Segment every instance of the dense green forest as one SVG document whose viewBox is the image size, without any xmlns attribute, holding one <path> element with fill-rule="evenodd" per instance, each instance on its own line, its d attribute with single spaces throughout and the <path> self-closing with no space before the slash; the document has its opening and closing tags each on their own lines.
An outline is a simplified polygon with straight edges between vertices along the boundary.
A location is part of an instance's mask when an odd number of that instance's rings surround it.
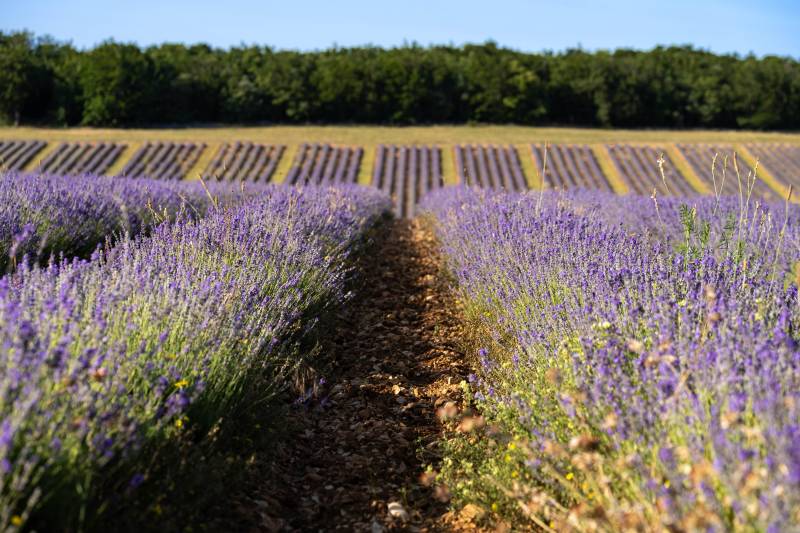
<svg viewBox="0 0 800 533">
<path fill-rule="evenodd" d="M 23 33 L 0 33 L 0 119 L 6 122 L 51 125 L 126 126 L 202 123 L 370 123 L 403 124 L 448 123 L 546 124 L 618 127 L 795 129 L 800 125 L 800 62 L 794 58 L 718 55 L 688 47 L 659 47 L 649 51 L 622 50 L 592 52 L 570 50 L 559 53 L 524 53 L 489 44 L 423 47 L 414 45 L 388 49 L 374 47 L 340 48 L 311 52 L 284 51 L 254 46 L 219 49 L 204 45 L 165 44 L 146 48 L 109 41 L 89 50 L 79 50 L 68 44 Z"/>
</svg>

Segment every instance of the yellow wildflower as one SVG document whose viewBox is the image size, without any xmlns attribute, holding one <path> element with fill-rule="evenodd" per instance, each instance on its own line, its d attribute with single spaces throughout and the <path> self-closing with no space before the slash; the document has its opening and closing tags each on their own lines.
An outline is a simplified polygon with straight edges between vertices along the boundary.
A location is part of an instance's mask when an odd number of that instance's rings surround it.
<svg viewBox="0 0 800 533">
<path fill-rule="evenodd" d="M 13 515 L 11 518 L 11 524 L 16 527 L 18 527 L 22 525 L 23 524 L 23 520 L 21 516 L 17 515 Z"/>
<path fill-rule="evenodd" d="M 565 477 L 566 477 L 567 480 L 572 480 L 574 478 L 574 474 L 572 472 L 568 472 Z"/>
<path fill-rule="evenodd" d="M 181 389 L 187 387 L 189 383 L 186 379 L 182 379 L 178 381 L 174 384 L 174 385 L 176 389 Z"/>
</svg>

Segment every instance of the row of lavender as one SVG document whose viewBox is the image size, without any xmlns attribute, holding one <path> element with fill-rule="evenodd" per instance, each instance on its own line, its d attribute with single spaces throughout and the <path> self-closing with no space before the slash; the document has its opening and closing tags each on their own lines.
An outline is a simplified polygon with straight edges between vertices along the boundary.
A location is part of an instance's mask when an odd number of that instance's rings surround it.
<svg viewBox="0 0 800 533">
<path fill-rule="evenodd" d="M 458 174 L 459 182 L 466 185 L 500 190 L 521 191 L 528 188 L 517 153 L 513 146 L 477 145 L 457 145 L 454 150 L 456 170 Z"/>
<path fill-rule="evenodd" d="M 599 151 L 587 145 L 550 145 L 534 144 L 530 146 L 534 175 L 526 177 L 516 147 L 489 145 L 456 145 L 452 154 L 459 183 L 484 188 L 523 191 L 532 183 L 537 187 L 566 190 L 580 188 L 613 191 L 611 174 L 619 178 L 623 187 L 632 193 L 663 196 L 688 196 L 704 190 L 720 194 L 733 194 L 752 186 L 752 196 L 767 200 L 779 198 L 788 186 L 800 187 L 800 147 L 791 145 L 750 143 L 743 147 L 774 177 L 781 192 L 776 192 L 762 180 L 750 181 L 755 171 L 740 157 L 736 158 L 732 146 L 720 144 L 677 144 L 673 151 L 664 146 L 613 144 Z M 207 180 L 268 182 L 272 180 L 285 150 L 284 146 L 242 142 L 222 144 L 200 175 Z M 356 183 L 363 155 L 363 148 L 313 143 L 300 146 L 285 179 L 289 183 Z M 172 180 L 189 179 L 188 173 L 197 163 L 206 145 L 193 143 L 155 142 L 143 144 L 130 158 L 119 174 L 125 176 Z M 84 173 L 102 174 L 110 170 L 126 146 L 118 143 L 70 143 L 60 144 L 37 164 L 38 172 L 73 175 Z M 20 141 L 0 144 L 0 168 L 22 169 L 43 149 L 45 143 Z M 388 152 L 412 154 L 412 146 L 378 145 L 373 172 L 373 184 L 385 189 L 381 176 L 375 181 L 375 174 L 386 175 L 390 181 L 394 179 L 394 171 L 384 167 Z M 397 213 L 413 213 L 422 185 L 418 183 L 411 192 L 406 192 L 408 185 L 391 182 L 387 189 L 395 196 Z M 430 148 L 428 154 L 441 158 L 439 148 Z M 692 174 L 698 182 L 691 184 L 684 174 Z M 599 160 L 606 156 L 611 167 L 604 167 Z"/>
<path fill-rule="evenodd" d="M 146 177 L 154 179 L 171 180 L 179 180 L 185 178 L 190 170 L 195 164 L 205 148 L 205 144 L 162 142 L 148 142 L 137 150 L 119 174 L 128 177 Z"/>
<path fill-rule="evenodd" d="M 127 146 L 123 143 L 107 142 L 63 142 L 34 165 L 36 173 L 70 176 L 85 174 L 105 175 L 117 161 Z M 119 174 L 123 177 L 177 180 L 186 178 L 189 171 L 197 161 L 205 145 L 192 143 L 147 142 L 136 151 Z M 47 143 L 39 141 L 0 142 L 0 170 L 9 171 L 21 171 L 33 161 L 35 157 L 43 151 Z"/>
<path fill-rule="evenodd" d="M 689 195 L 695 192 L 669 156 L 669 150 L 664 146 L 613 144 L 606 147 L 612 166 L 629 190 L 641 194 L 650 194 L 655 190 L 661 195 Z M 530 148 L 536 172 L 544 171 L 544 185 L 549 188 L 567 189 L 580 188 L 613 190 L 592 148 L 587 145 L 551 145 L 533 144 Z M 453 154 L 459 182 L 467 185 L 518 191 L 529 187 L 514 146 L 478 145 L 456 145 Z M 205 178 L 223 180 L 270 181 L 286 147 L 246 142 L 222 144 L 202 173 Z M 355 182 L 364 149 L 322 144 L 302 144 L 287 177 L 291 183 L 331 181 Z M 183 179 L 199 158 L 206 145 L 193 143 L 148 142 L 136 151 L 121 172 L 124 176 L 164 179 Z M 58 174 L 105 173 L 119 157 L 126 145 L 118 143 L 92 143 L 70 142 L 60 144 L 37 165 L 38 171 Z M 716 187 L 724 194 L 735 193 L 739 186 L 733 167 L 732 146 L 719 144 L 677 144 L 678 153 L 708 189 Z M 800 147 L 786 144 L 749 143 L 743 146 L 784 185 L 800 186 Z M 47 144 L 39 141 L 0 141 L 0 168 L 22 170 Z M 775 194 L 764 184 L 755 186 L 754 194 L 767 198 Z M 753 169 L 739 157 L 737 165 L 745 178 Z M 402 150 L 401 146 L 386 147 L 381 145 L 377 148 L 376 159 L 387 149 Z M 728 180 L 722 179 L 726 169 Z"/>
<path fill-rule="evenodd" d="M 205 188 L 198 182 L 169 183 L 155 180 L 96 177 L 89 179 L 83 177 L 2 173 L 0 177 L 0 276 L 12 270 L 21 260 L 42 264 L 53 258 L 88 257 L 99 245 L 111 243 L 124 235 L 135 236 L 145 232 L 156 224 L 179 216 L 195 217 L 204 215 L 212 202 L 227 204 L 258 191 L 251 187 L 246 189 L 222 184 L 212 184 Z"/>
<path fill-rule="evenodd" d="M 363 155 L 363 149 L 359 147 L 332 146 L 328 144 L 304 143 L 299 147 L 294 160 L 287 174 L 285 181 L 291 185 L 300 184 L 309 184 L 313 185 L 326 184 L 355 184 Z"/>
<path fill-rule="evenodd" d="M 222 145 L 203 173 L 204 179 L 222 181 L 238 181 L 261 182 L 266 183 L 270 181 L 285 150 L 285 145 L 266 145 L 248 142 L 235 142 Z"/>
<path fill-rule="evenodd" d="M 538 172 L 544 172 L 543 177 L 546 188 L 573 189 L 580 188 L 612 191 L 611 186 L 601 169 L 597 160 L 590 147 L 586 145 L 537 145 L 531 146 L 535 164 Z"/>
<path fill-rule="evenodd" d="M 468 381 L 480 417 L 464 418 L 459 428 L 470 436 L 448 442 L 441 479 L 460 503 L 475 502 L 524 527 L 548 530 L 788 531 L 800 523 L 800 317 L 796 268 L 800 255 L 794 245 L 800 237 L 800 209 L 780 203 L 756 205 L 741 201 L 739 196 L 695 199 L 690 208 L 677 199 L 661 199 L 659 209 L 645 196 L 620 197 L 604 193 L 510 195 L 455 188 L 429 196 L 424 206 L 433 213 L 442 247 L 458 285 L 475 338 L 477 372 Z"/>
<path fill-rule="evenodd" d="M 249 405 L 262 405 L 288 386 L 289 378 L 307 356 L 302 347 L 321 317 L 346 299 L 345 283 L 351 275 L 348 260 L 367 230 L 388 207 L 388 200 L 374 189 L 349 186 L 322 189 L 263 186 L 251 198 L 224 205 L 209 193 L 210 211 L 201 220 L 183 217 L 155 226 L 149 236 L 134 239 L 124 234 L 113 247 L 95 253 L 90 260 L 63 261 L 40 268 L 23 264 L 0 280 L 0 530 L 73 530 L 95 528 L 138 500 L 136 494 L 152 491 L 143 501 L 153 506 L 172 480 L 158 478 L 158 457 L 174 449 L 183 458 L 193 448 L 207 455 L 230 414 Z M 68 189 L 94 191 L 100 205 L 110 196 L 128 195 L 128 207 L 164 199 L 160 207 L 173 211 L 177 189 L 153 182 L 132 181 L 111 192 L 116 179 L 100 185 L 95 178 L 41 178 L 26 185 L 37 187 L 53 208 L 75 216 L 85 205 L 77 195 L 63 205 L 59 196 Z M 100 206 L 102 216 L 115 207 Z M 107 229 L 115 227 L 112 213 Z"/>
<path fill-rule="evenodd" d="M 767 164 L 770 171 L 774 173 L 777 178 L 783 182 L 788 183 L 792 183 L 796 189 L 800 178 L 800 150 L 797 146 L 784 144 L 749 143 L 745 146 L 750 152 L 762 162 Z"/>
<path fill-rule="evenodd" d="M 393 199 L 395 216 L 399 218 L 414 218 L 418 201 L 431 191 L 436 190 L 444 186 L 441 164 L 441 153 L 438 147 L 422 146 L 389 146 L 379 145 L 376 153 L 376 157 L 372 179 L 372 185 Z"/>
<path fill-rule="evenodd" d="M 42 141 L 0 141 L 0 171 L 5 170 L 21 170 L 26 166 L 34 159 L 36 155 L 44 149 L 47 143 Z"/>
<path fill-rule="evenodd" d="M 116 160 L 124 149 L 124 145 L 117 143 L 79 143 L 62 143 L 52 152 L 45 157 L 37 166 L 37 171 L 44 173 L 58 175 L 74 175 L 83 173 L 101 175 L 105 173 Z"/>
<path fill-rule="evenodd" d="M 696 174 L 714 194 L 733 195 L 738 195 L 741 189 L 752 188 L 753 196 L 769 200 L 779 200 L 779 195 L 770 189 L 763 180 L 753 179 L 758 173 L 738 156 L 729 146 L 710 144 L 691 145 L 687 144 L 679 144 L 678 149 Z M 784 185 L 792 185 L 796 188 L 800 181 L 800 174 L 791 172 L 787 173 L 776 173 L 776 178 Z M 764 161 L 771 167 L 772 159 Z M 800 146 L 796 153 L 800 156 Z"/>
</svg>

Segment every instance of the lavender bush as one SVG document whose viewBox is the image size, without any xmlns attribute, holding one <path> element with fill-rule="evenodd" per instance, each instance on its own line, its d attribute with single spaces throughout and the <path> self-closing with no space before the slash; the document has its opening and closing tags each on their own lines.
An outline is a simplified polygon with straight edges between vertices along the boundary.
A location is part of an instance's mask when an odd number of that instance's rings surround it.
<svg viewBox="0 0 800 533">
<path fill-rule="evenodd" d="M 169 182 L 141 179 L 112 178 L 96 176 L 67 176 L 3 173 L 0 177 L 0 273 L 5 273 L 26 256 L 44 263 L 53 255 L 86 257 L 107 239 L 118 238 L 121 234 L 137 235 L 163 220 L 172 220 L 180 213 L 192 217 L 204 214 L 214 201 L 225 202 L 258 192 L 259 187 L 251 185 L 245 190 L 237 186 L 213 183 L 208 190 L 199 182 Z"/>
<path fill-rule="evenodd" d="M 241 206 L 215 210 L 202 220 L 159 225 L 148 238 L 125 239 L 107 252 L 96 251 L 90 261 L 73 260 L 41 269 L 24 266 L 0 281 L 0 530 L 17 529 L 30 523 L 43 527 L 82 527 L 102 506 L 111 492 L 129 491 L 148 481 L 148 461 L 161 447 L 190 433 L 201 437 L 246 397 L 263 403 L 286 386 L 289 374 L 304 360 L 296 342 L 312 331 L 318 318 L 346 298 L 344 283 L 350 272 L 346 262 L 364 233 L 390 204 L 379 192 L 357 187 L 292 189 L 271 186 Z"/>
<path fill-rule="evenodd" d="M 478 339 L 477 371 L 468 387 L 491 430 L 482 437 L 452 441 L 442 477 L 460 501 L 477 501 L 509 517 L 548 530 L 639 530 L 784 531 L 800 521 L 800 350 L 797 343 L 799 319 L 795 267 L 798 257 L 799 209 L 782 204 L 756 205 L 739 198 L 670 200 L 665 202 L 635 196 L 619 197 L 595 193 L 506 195 L 455 188 L 429 196 L 424 205 L 435 217 L 437 231 Z"/>
</svg>

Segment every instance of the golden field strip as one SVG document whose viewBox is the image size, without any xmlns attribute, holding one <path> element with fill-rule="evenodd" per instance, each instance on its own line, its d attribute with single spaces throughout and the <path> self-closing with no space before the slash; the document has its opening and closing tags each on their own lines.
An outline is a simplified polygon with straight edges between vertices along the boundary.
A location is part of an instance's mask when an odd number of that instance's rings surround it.
<svg viewBox="0 0 800 533">
<path fill-rule="evenodd" d="M 800 146 L 800 133 L 696 130 L 616 130 L 577 128 L 542 128 L 515 126 L 430 126 L 408 127 L 360 126 L 279 126 L 257 127 L 208 127 L 169 129 L 109 129 L 75 128 L 65 129 L 24 127 L 16 128 L 0 128 L 0 140 L 43 140 L 49 143 L 24 169 L 33 170 L 61 141 L 112 141 L 126 144 L 126 148 L 106 173 L 112 175 L 119 171 L 145 141 L 177 141 L 205 143 L 206 147 L 186 178 L 195 179 L 200 176 L 219 147 L 226 142 L 247 141 L 268 144 L 285 144 L 287 148 L 276 169 L 273 180 L 280 183 L 286 177 L 300 143 L 316 142 L 363 147 L 365 151 L 358 177 L 359 183 L 368 184 L 371 180 L 375 149 L 380 144 L 407 144 L 438 145 L 442 150 L 442 170 L 445 183 L 454 184 L 457 180 L 452 148 L 457 144 L 510 144 L 516 147 L 525 176 L 531 189 L 541 188 L 541 180 L 530 151 L 531 143 L 572 144 L 588 144 L 614 190 L 619 193 L 629 192 L 607 152 L 606 144 L 659 145 L 664 147 L 677 169 L 697 192 L 708 193 L 710 189 L 695 173 L 676 147 L 676 143 L 716 143 L 730 145 L 746 163 L 752 166 L 756 160 L 743 144 L 754 142 L 782 143 Z M 786 188 L 769 172 L 769 162 L 760 161 L 758 176 L 779 195 L 786 195 Z"/>
</svg>

